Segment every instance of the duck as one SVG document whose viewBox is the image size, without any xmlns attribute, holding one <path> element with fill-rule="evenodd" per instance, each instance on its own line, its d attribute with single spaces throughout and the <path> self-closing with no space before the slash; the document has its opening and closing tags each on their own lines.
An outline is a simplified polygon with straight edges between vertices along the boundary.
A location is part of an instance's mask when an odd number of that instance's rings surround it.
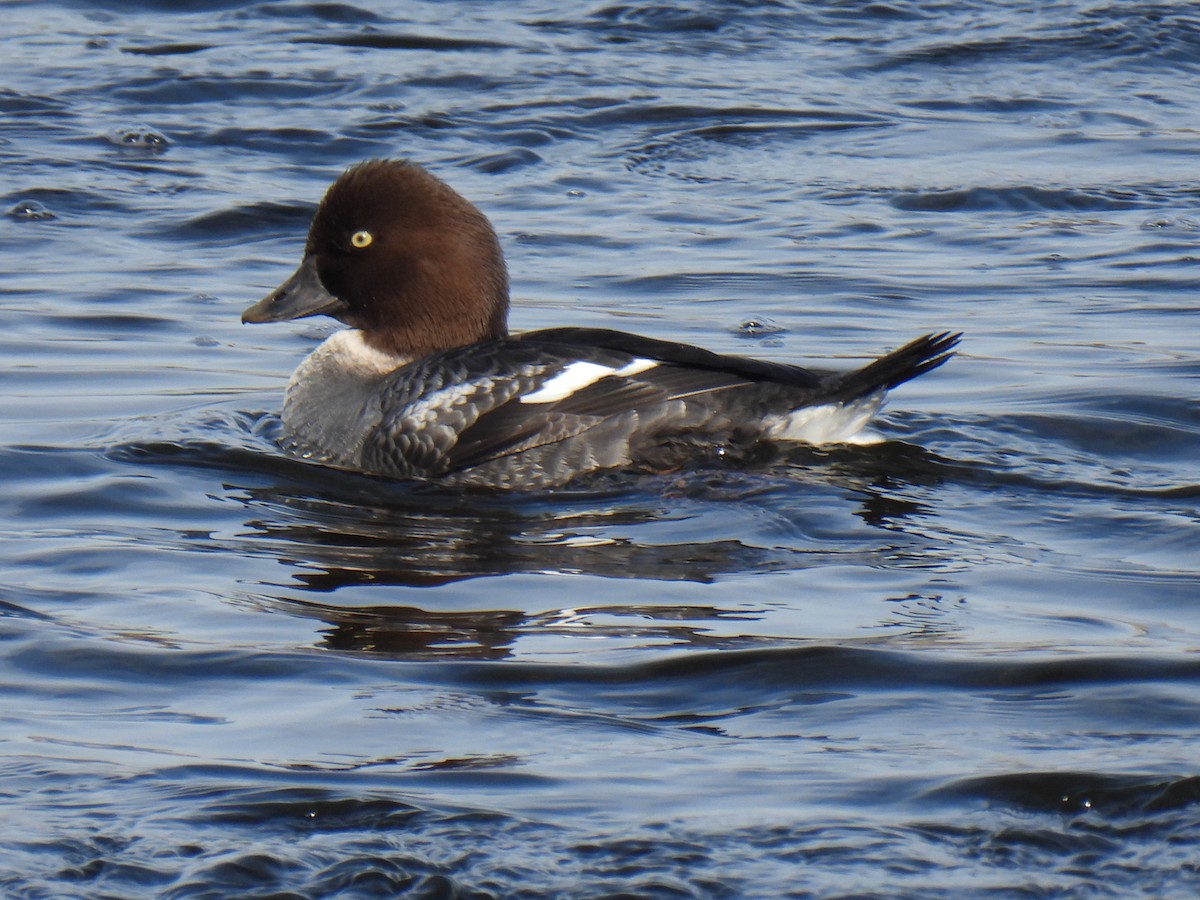
<svg viewBox="0 0 1200 900">
<path fill-rule="evenodd" d="M 539 490 L 560 488 L 583 476 L 609 470 L 662 473 L 745 458 L 758 446 L 789 442 L 822 446 L 878 441 L 866 427 L 890 390 L 947 362 L 962 335 L 948 331 L 930 332 L 855 370 L 839 372 L 714 352 L 696 346 L 597 327 L 554 327 L 512 335 L 508 332 L 509 280 L 500 241 L 488 218 L 461 194 L 419 164 L 404 159 L 374 159 L 352 166 L 328 188 L 313 217 L 300 264 L 291 277 L 241 314 L 243 323 L 272 323 L 326 315 L 344 324 L 301 361 L 287 384 L 282 407 L 282 447 L 302 459 L 371 475 L 494 489 Z"/>
</svg>

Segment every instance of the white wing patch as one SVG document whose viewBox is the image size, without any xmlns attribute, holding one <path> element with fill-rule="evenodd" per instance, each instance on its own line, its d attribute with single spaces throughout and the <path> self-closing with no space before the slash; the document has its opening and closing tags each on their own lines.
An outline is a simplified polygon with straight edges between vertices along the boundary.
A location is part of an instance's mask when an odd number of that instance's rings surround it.
<svg viewBox="0 0 1200 900">
<path fill-rule="evenodd" d="M 848 404 L 835 403 L 800 408 L 787 414 L 769 418 L 765 422 L 764 434 L 770 440 L 802 442 L 815 445 L 834 444 L 838 443 L 861 445 L 877 443 L 883 439 L 879 436 L 863 429 L 881 406 L 884 396 L 883 391 Z"/>
<path fill-rule="evenodd" d="M 520 397 L 520 402 L 533 404 L 548 403 L 562 400 L 608 376 L 629 376 L 643 372 L 658 365 L 657 361 L 641 358 L 635 358 L 623 367 L 615 368 L 585 361 L 574 362 L 567 366 L 557 375 L 542 385 L 540 389 Z"/>
</svg>

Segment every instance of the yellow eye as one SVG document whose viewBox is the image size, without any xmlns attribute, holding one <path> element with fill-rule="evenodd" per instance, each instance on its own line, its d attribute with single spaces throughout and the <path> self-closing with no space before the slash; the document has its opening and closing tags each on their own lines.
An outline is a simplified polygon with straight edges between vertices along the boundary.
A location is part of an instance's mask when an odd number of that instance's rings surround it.
<svg viewBox="0 0 1200 900">
<path fill-rule="evenodd" d="M 361 249 L 370 246 L 373 241 L 373 236 L 368 230 L 361 230 L 354 233 L 351 237 L 351 244 L 356 248 Z"/>
</svg>

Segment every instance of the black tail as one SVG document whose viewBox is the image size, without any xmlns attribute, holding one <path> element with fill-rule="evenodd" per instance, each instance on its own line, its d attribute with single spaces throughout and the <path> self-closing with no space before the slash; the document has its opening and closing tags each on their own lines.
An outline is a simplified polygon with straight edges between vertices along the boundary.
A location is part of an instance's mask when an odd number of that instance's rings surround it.
<svg viewBox="0 0 1200 900">
<path fill-rule="evenodd" d="M 953 349 L 959 342 L 962 333 L 941 332 L 923 336 L 857 370 L 842 375 L 835 384 L 833 393 L 837 399 L 845 401 L 870 395 L 882 390 L 888 390 L 940 366 L 953 356 Z"/>
</svg>

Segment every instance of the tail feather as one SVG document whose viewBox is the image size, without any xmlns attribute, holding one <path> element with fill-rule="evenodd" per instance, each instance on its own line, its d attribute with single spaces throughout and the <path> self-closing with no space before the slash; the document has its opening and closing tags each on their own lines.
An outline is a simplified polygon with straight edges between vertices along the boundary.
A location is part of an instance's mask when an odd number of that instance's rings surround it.
<svg viewBox="0 0 1200 900">
<path fill-rule="evenodd" d="M 942 365 L 950 358 L 961 337 L 961 333 L 939 332 L 921 337 L 859 369 L 840 376 L 833 387 L 833 397 L 843 402 L 893 388 Z"/>
</svg>

